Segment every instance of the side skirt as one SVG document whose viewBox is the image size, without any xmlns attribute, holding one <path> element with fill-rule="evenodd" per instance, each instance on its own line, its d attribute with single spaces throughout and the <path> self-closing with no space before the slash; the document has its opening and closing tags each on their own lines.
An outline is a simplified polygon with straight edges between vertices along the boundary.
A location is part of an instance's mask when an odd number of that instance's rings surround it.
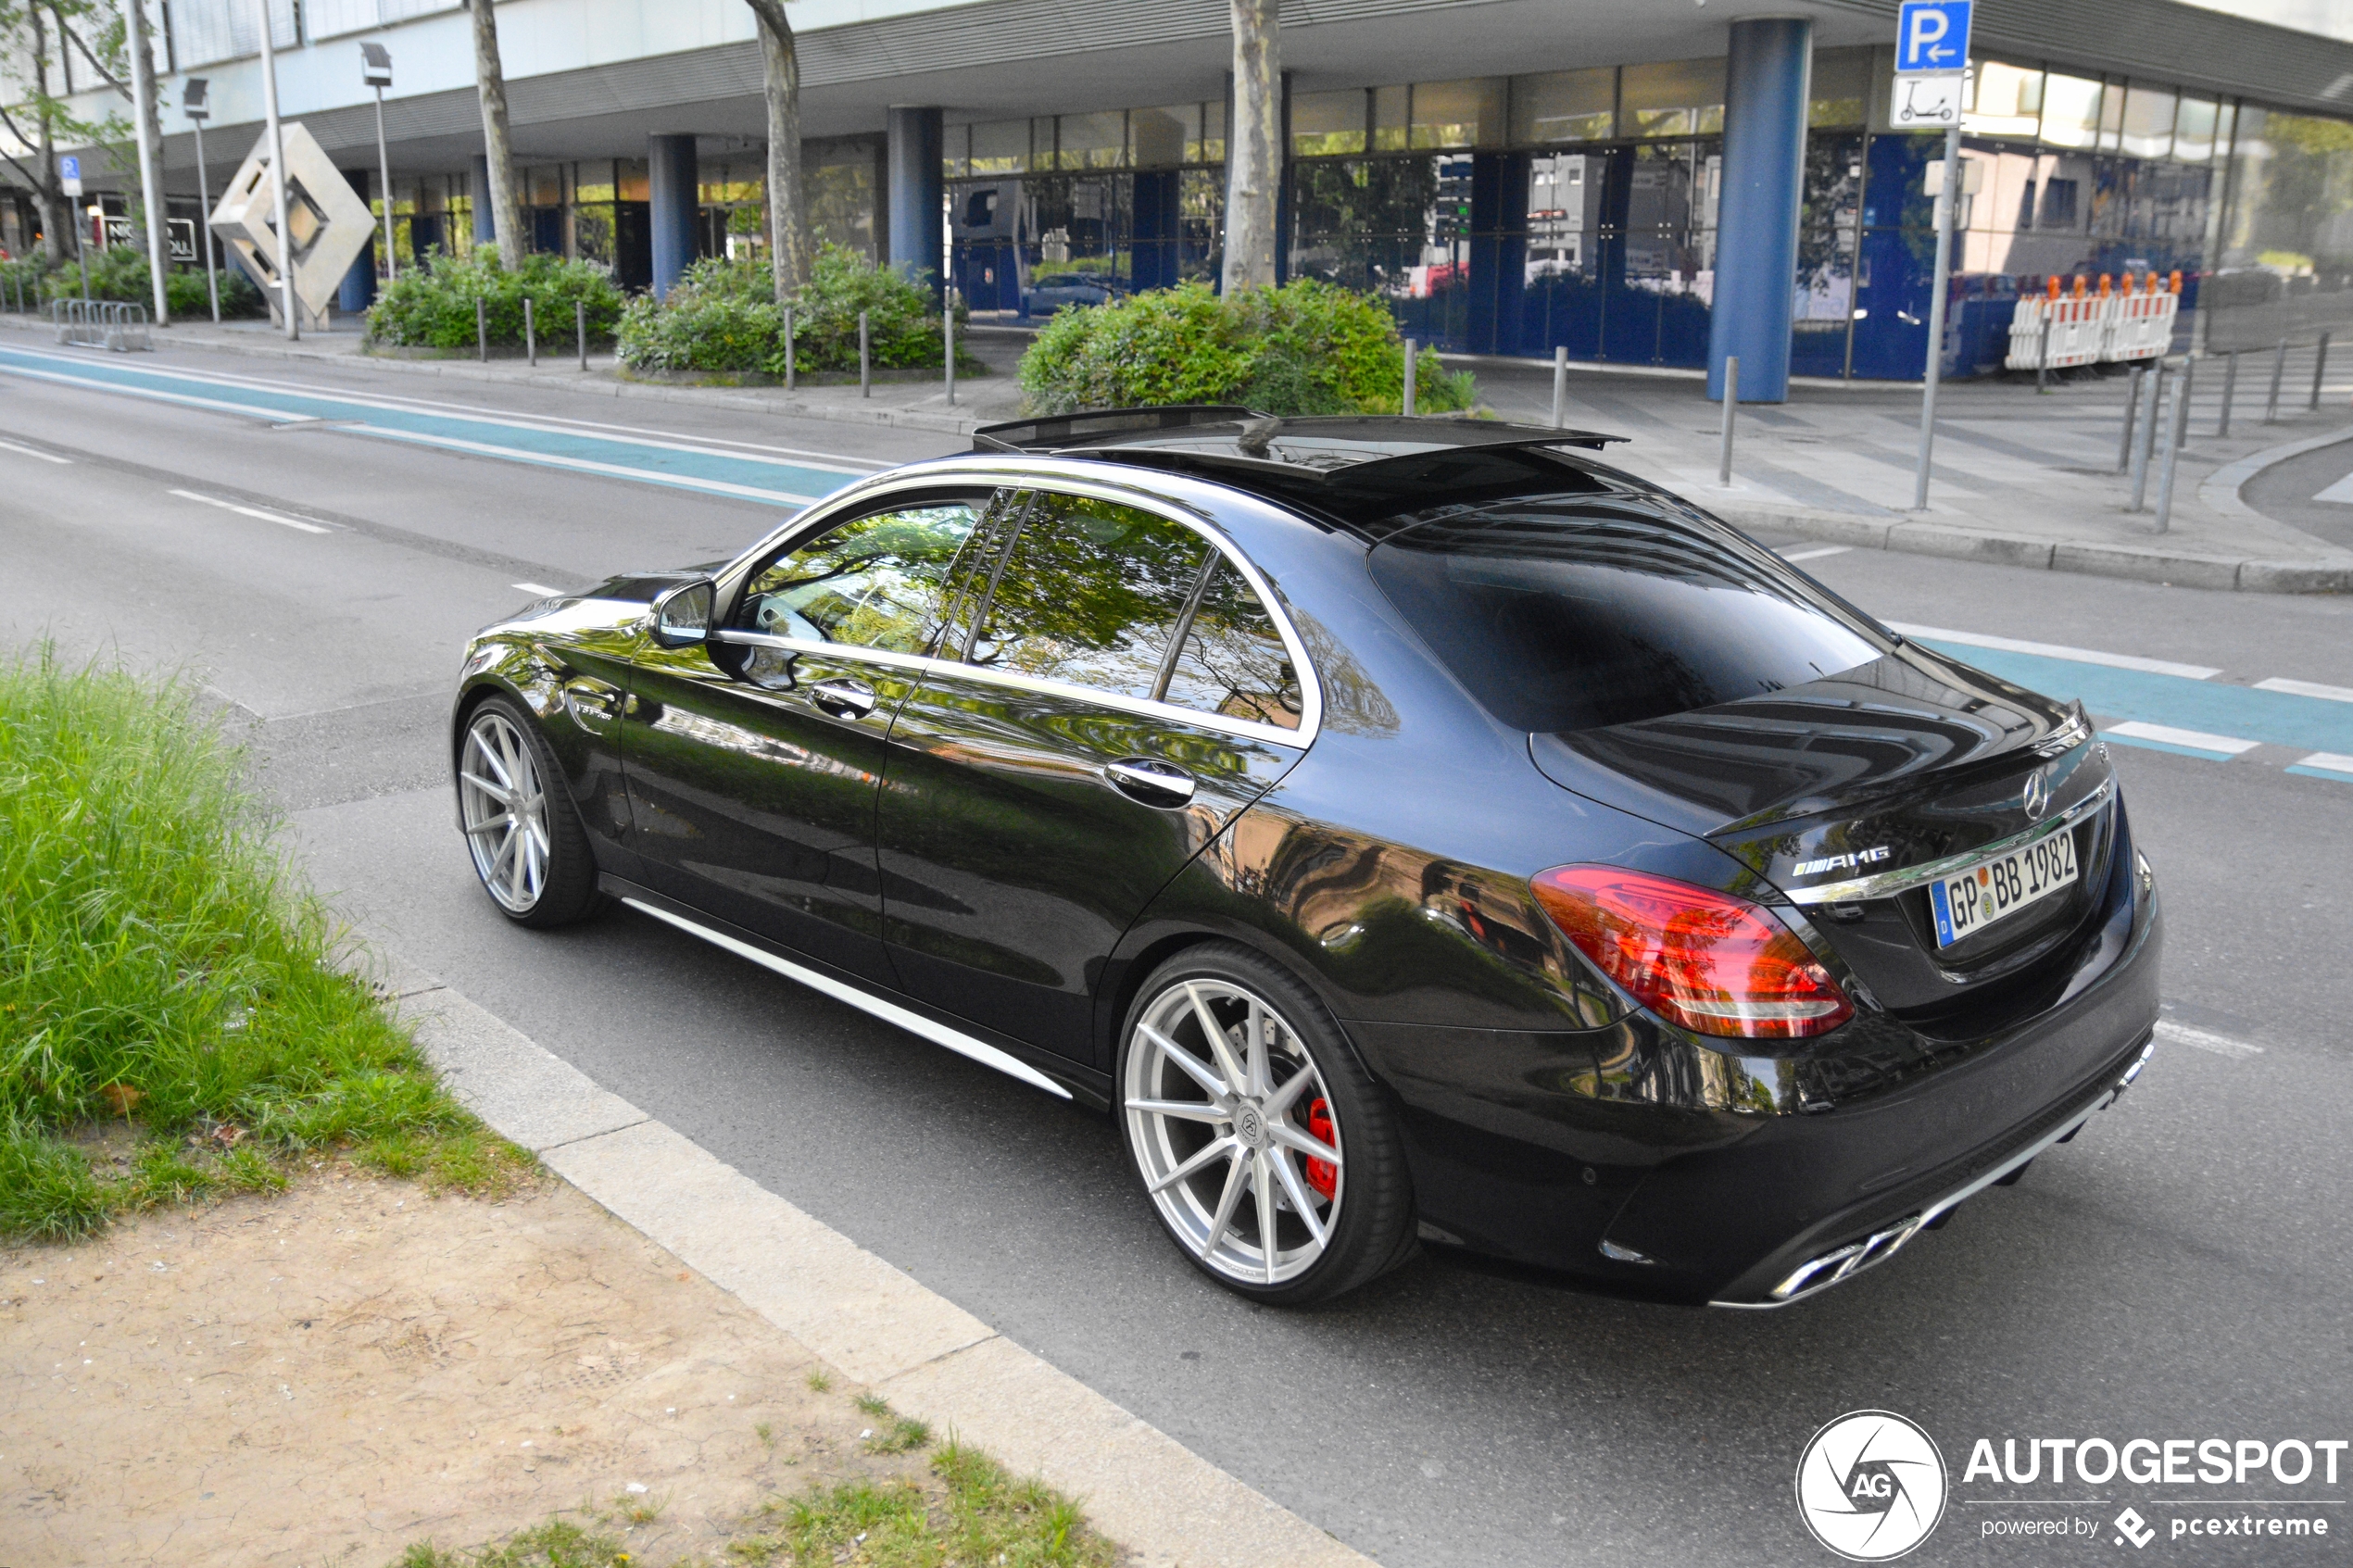
<svg viewBox="0 0 2353 1568">
<path fill-rule="evenodd" d="M 786 957 L 749 934 L 623 879 L 608 874 L 599 879 L 603 890 L 625 905 L 709 942 L 714 946 L 1060 1098 L 1104 1111 L 1110 1108 L 1110 1079 L 1014 1040 L 959 1021 L 951 1022 L 910 998 L 880 992 L 864 983 L 851 980 L 803 956 Z"/>
</svg>

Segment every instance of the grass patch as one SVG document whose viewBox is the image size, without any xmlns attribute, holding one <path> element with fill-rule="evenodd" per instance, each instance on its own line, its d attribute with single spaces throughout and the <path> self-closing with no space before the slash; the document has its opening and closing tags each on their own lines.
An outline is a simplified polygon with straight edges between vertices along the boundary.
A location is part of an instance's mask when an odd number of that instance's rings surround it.
<svg viewBox="0 0 2353 1568">
<path fill-rule="evenodd" d="M 739 1562 L 755 1565 L 791 1563 L 796 1568 L 849 1561 L 867 1568 L 936 1568 L 943 1562 L 1021 1568 L 1107 1568 L 1116 1558 L 1114 1546 L 1088 1528 L 1079 1506 L 1035 1480 L 1016 1481 L 985 1453 L 951 1441 L 934 1457 L 930 1470 L 945 1486 L 945 1497 L 936 1497 L 913 1482 L 856 1481 L 767 1504 L 761 1512 L 769 1530 L 731 1543 L 728 1554 Z"/>
<path fill-rule="evenodd" d="M 832 1384 L 829 1374 L 823 1370 L 813 1370 L 807 1374 L 806 1385 L 812 1392 L 823 1394 L 830 1390 Z"/>
<path fill-rule="evenodd" d="M 391 1568 L 635 1568 L 631 1556 L 618 1537 L 602 1534 L 566 1520 L 555 1519 L 518 1533 L 502 1545 L 472 1552 L 446 1551 L 429 1542 L 410 1546 Z"/>
<path fill-rule="evenodd" d="M 409 1037 L 362 984 L 336 969 L 339 929 L 285 865 L 275 818 L 250 785 L 245 761 L 185 681 L 147 682 L 116 671 L 61 668 L 44 646 L 0 665 L 0 1240 L 69 1240 L 94 1233 L 117 1212 L 283 1185 L 282 1166 L 332 1149 L 372 1168 L 474 1193 L 506 1190 L 531 1173 L 531 1157 L 488 1134 L 441 1088 Z M 136 1130 L 136 1153 L 102 1170 L 80 1145 L 108 1123 Z"/>
</svg>

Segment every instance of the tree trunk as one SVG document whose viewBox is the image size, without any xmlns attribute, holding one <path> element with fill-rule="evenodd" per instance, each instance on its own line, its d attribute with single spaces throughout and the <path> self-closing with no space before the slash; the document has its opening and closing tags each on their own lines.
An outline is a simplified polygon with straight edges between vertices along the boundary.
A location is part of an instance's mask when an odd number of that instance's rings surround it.
<svg viewBox="0 0 2353 1568">
<path fill-rule="evenodd" d="M 493 0 L 467 0 L 472 17 L 477 80 L 487 157 L 489 192 L 475 194 L 474 199 L 491 201 L 496 241 L 501 264 L 508 270 L 519 270 L 523 259 L 521 210 L 513 160 L 508 104 L 500 59 Z"/>
<path fill-rule="evenodd" d="M 1278 0 L 1229 0 L 1233 36 L 1234 107 L 1228 155 L 1228 187 L 1222 278 L 1227 294 L 1275 284 L 1278 206 L 1283 170 L 1279 46 L 1277 37 Z"/>
<path fill-rule="evenodd" d="M 143 113 L 138 117 L 142 130 L 139 241 L 150 258 L 154 320 L 157 325 L 170 325 L 166 276 L 169 268 L 170 221 L 163 188 L 164 152 L 159 84 L 150 44 L 144 0 L 123 0 L 128 20 L 125 42 L 130 59 L 132 90 L 138 94 Z"/>
<path fill-rule="evenodd" d="M 799 105 L 799 75 L 795 38 L 785 10 L 785 0 L 748 0 L 758 20 L 764 58 L 764 92 L 768 135 L 766 193 L 774 287 L 781 301 L 808 282 L 813 257 L 806 227 L 802 184 Z"/>
<path fill-rule="evenodd" d="M 31 63 L 36 97 L 34 108 L 38 123 L 38 174 L 33 193 L 44 221 L 43 248 L 52 267 L 63 267 L 74 257 L 69 225 L 82 220 L 65 195 L 57 170 L 54 127 L 55 111 L 48 94 L 47 69 L 49 55 L 47 31 L 37 6 L 27 6 L 23 15 L 32 37 Z"/>
</svg>

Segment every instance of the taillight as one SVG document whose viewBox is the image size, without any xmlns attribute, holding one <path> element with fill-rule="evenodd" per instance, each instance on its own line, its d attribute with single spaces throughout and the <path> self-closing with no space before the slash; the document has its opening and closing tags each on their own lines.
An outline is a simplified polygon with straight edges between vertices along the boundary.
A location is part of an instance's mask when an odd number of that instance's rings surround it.
<svg viewBox="0 0 2353 1568">
<path fill-rule="evenodd" d="M 1824 1034 L 1849 1020 L 1854 1007 L 1843 990 L 1797 935 L 1764 908 L 1736 897 L 1662 877 L 1605 866 L 1578 865 L 1551 868 L 1531 879 L 1532 891 L 1552 920 L 1600 970 L 1658 1016 L 1699 1034 L 1746 1038 L 1795 1038 Z"/>
</svg>

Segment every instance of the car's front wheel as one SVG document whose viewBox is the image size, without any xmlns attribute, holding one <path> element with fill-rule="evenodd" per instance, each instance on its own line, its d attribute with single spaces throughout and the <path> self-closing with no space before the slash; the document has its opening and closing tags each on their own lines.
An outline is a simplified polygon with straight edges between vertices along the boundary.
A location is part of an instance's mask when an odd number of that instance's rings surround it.
<svg viewBox="0 0 2353 1568">
<path fill-rule="evenodd" d="M 1327 1299 L 1368 1282 L 1410 1254 L 1414 1207 L 1394 1114 L 1313 993 L 1274 963 L 1239 946 L 1214 942 L 1181 953 L 1156 971 L 1140 990 L 1126 1022 L 1117 1073 L 1124 1138 L 1164 1229 L 1193 1261 L 1222 1285 L 1254 1298 L 1289 1305 Z"/>
<path fill-rule="evenodd" d="M 600 905 L 593 853 L 575 810 L 556 772 L 553 759 L 526 713 L 506 696 L 493 696 L 481 701 L 469 717 L 459 754 L 457 783 L 462 826 L 473 865 L 484 887 L 499 909 L 516 922 L 535 927 L 560 926 L 592 913 Z"/>
</svg>

